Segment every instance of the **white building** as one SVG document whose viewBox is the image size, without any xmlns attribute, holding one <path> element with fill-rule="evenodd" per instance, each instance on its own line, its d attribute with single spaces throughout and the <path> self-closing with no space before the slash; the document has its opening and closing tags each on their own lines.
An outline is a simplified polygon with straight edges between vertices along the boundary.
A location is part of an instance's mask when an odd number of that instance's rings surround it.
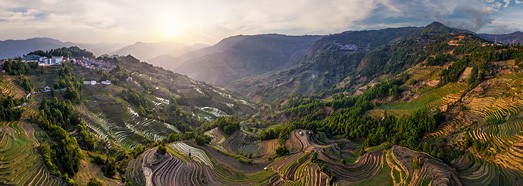
<svg viewBox="0 0 523 186">
<path fill-rule="evenodd" d="M 95 85 L 98 83 L 96 81 L 92 80 L 90 81 L 84 81 L 83 84 L 88 85 Z"/>
<path fill-rule="evenodd" d="M 101 84 L 108 85 L 109 85 L 112 83 L 108 80 L 104 80 L 106 81 L 101 81 Z"/>
<path fill-rule="evenodd" d="M 49 86 L 45 86 L 44 89 L 43 93 L 44 92 L 50 92 L 51 90 Z"/>
<path fill-rule="evenodd" d="M 64 58 L 61 56 L 53 56 L 53 57 L 49 59 L 49 64 L 52 65 L 61 65 L 63 61 Z"/>
</svg>

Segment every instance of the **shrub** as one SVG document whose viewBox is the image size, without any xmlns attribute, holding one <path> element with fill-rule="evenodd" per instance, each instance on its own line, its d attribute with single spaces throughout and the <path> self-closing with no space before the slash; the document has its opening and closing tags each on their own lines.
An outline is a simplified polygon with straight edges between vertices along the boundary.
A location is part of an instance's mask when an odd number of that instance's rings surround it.
<svg viewBox="0 0 523 186">
<path fill-rule="evenodd" d="M 103 184 L 99 179 L 95 178 L 91 178 L 88 183 L 87 186 L 103 186 Z"/>
<path fill-rule="evenodd" d="M 283 156 L 289 154 L 289 150 L 283 145 L 279 147 L 276 149 L 276 155 L 279 156 Z"/>
</svg>

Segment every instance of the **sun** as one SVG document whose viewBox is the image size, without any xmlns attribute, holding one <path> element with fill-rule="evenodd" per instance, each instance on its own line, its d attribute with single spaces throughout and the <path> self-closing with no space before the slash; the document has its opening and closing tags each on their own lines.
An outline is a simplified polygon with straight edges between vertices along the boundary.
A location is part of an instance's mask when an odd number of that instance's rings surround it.
<svg viewBox="0 0 523 186">
<path fill-rule="evenodd" d="M 181 35 L 182 34 L 181 27 L 180 27 L 175 24 L 171 23 L 172 24 L 166 23 L 163 27 L 162 32 L 165 37 L 170 38 L 175 38 Z"/>
<path fill-rule="evenodd" d="M 184 33 L 184 29 L 183 24 L 180 19 L 175 18 L 177 17 L 171 16 L 163 16 L 163 17 L 159 26 L 160 30 L 159 30 L 163 36 L 164 37 L 168 39 L 175 39 L 181 37 Z"/>
</svg>

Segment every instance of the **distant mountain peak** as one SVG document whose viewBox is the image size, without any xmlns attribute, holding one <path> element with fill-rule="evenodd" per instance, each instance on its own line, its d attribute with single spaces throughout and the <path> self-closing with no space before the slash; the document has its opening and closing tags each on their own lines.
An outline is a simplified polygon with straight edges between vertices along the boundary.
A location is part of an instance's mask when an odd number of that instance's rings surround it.
<svg viewBox="0 0 523 186">
<path fill-rule="evenodd" d="M 424 27 L 424 29 L 428 30 L 429 31 L 452 31 L 452 28 L 449 27 L 439 22 L 434 22 Z"/>
<path fill-rule="evenodd" d="M 436 21 L 435 21 L 430 24 L 425 27 L 447 27 L 447 26 L 440 22 Z"/>
</svg>

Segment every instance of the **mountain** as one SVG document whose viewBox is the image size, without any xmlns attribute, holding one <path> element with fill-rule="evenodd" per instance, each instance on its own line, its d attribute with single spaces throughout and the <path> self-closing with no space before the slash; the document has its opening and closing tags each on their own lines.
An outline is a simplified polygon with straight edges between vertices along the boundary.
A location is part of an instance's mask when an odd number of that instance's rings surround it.
<svg viewBox="0 0 523 186">
<path fill-rule="evenodd" d="M 44 50 L 44 51 L 52 49 L 71 46 L 76 44 L 69 42 L 62 42 L 58 40 L 50 38 L 31 38 L 33 39 L 19 40 L 10 40 L 0 41 L 0 59 L 4 59 L 18 57 L 22 56 L 30 52 L 38 50 Z"/>
<path fill-rule="evenodd" d="M 508 34 L 477 34 L 482 38 L 492 42 L 496 42 L 504 44 L 523 44 L 523 32 L 519 31 L 516 32 Z"/>
<path fill-rule="evenodd" d="M 117 50 L 127 45 L 128 44 L 120 43 L 77 43 L 75 45 L 81 48 L 83 48 L 91 52 L 96 56 L 99 56 L 104 54 L 108 54 L 113 51 Z"/>
<path fill-rule="evenodd" d="M 52 49 L 73 46 L 77 46 L 88 50 L 97 56 L 108 53 L 124 46 L 126 44 L 116 43 L 83 43 L 63 42 L 55 39 L 49 38 L 30 38 L 32 39 L 20 40 L 10 40 L 0 41 L 0 59 L 4 59 L 18 57 L 28 54 L 30 52 L 38 50 L 46 51 Z"/>
<path fill-rule="evenodd" d="M 148 61 L 153 58 L 164 55 L 172 56 L 174 57 L 185 54 L 185 53 L 205 47 L 206 45 L 201 44 L 189 45 L 172 42 L 144 43 L 146 42 L 137 42 L 133 44 L 122 48 L 121 48 L 110 53 L 111 54 L 122 55 L 126 55 L 130 54 L 142 61 Z"/>
<path fill-rule="evenodd" d="M 306 49 L 314 42 L 321 38 L 321 36 L 291 36 L 272 34 L 266 34 L 264 35 L 251 35 L 247 36 L 241 35 L 227 38 L 212 46 L 188 53 L 179 57 L 162 56 L 149 60 L 149 63 L 169 69 L 182 74 L 185 74 L 192 78 L 223 87 L 240 78 L 251 76 L 274 70 L 292 65 L 306 54 Z"/>
<path fill-rule="evenodd" d="M 378 30 L 350 31 L 327 36 L 315 42 L 307 51 L 307 55 L 294 65 L 282 70 L 269 72 L 258 76 L 244 78 L 236 81 L 226 88 L 240 92 L 255 100 L 272 102 L 289 95 L 313 95 L 321 91 L 325 91 L 336 85 L 341 86 L 350 86 L 360 84 L 365 84 L 377 77 L 383 75 L 397 73 L 423 60 L 430 54 L 431 48 L 436 52 L 440 50 L 438 46 L 443 43 L 446 45 L 446 41 L 454 34 L 463 33 L 469 33 L 466 31 L 453 29 L 437 22 L 423 27 L 390 28 Z"/>
</svg>

